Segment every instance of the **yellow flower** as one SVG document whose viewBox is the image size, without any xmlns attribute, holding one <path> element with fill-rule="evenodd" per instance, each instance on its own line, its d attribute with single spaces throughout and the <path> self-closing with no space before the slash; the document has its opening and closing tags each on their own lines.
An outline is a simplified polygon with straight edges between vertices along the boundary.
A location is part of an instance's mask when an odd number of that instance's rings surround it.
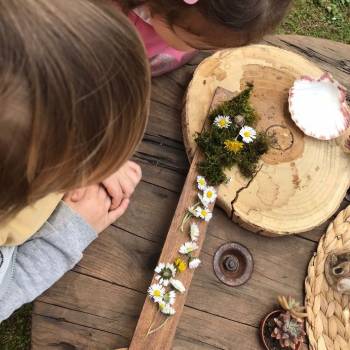
<svg viewBox="0 0 350 350">
<path fill-rule="evenodd" d="M 238 153 L 243 147 L 243 143 L 239 141 L 235 140 L 227 140 L 224 142 L 225 148 L 225 149 L 229 151 L 234 153 Z"/>
<path fill-rule="evenodd" d="M 174 264 L 179 272 L 181 272 L 185 271 L 187 267 L 187 263 L 180 258 L 176 258 L 174 262 Z"/>
</svg>

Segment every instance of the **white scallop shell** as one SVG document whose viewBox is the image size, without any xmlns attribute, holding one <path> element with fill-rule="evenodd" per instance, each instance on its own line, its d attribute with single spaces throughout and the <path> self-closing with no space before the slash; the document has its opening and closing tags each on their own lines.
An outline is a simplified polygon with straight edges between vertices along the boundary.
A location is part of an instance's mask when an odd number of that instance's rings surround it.
<svg viewBox="0 0 350 350">
<path fill-rule="evenodd" d="M 305 76 L 295 81 L 289 93 L 289 109 L 293 120 L 296 124 L 306 135 L 323 140 L 328 140 L 336 138 L 342 134 L 350 125 L 350 110 L 346 102 L 346 89 L 335 80 L 334 80 L 330 74 L 326 73 L 319 79 L 314 79 Z"/>
</svg>

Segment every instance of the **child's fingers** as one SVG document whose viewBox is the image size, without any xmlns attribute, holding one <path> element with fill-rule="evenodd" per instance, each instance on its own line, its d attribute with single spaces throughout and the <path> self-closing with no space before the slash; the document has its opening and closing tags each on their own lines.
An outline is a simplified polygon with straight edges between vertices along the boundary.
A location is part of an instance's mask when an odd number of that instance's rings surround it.
<svg viewBox="0 0 350 350">
<path fill-rule="evenodd" d="M 104 208 L 108 210 L 110 209 L 112 200 L 105 188 L 105 187 L 100 185 L 99 187 L 98 185 L 97 196 L 97 203 L 104 204 Z"/>
<path fill-rule="evenodd" d="M 137 185 L 138 185 L 139 181 L 139 179 L 137 179 L 135 174 L 133 175 L 129 172 L 127 177 L 124 179 L 123 180 L 122 184 L 122 189 L 125 197 L 130 198 L 134 192 Z"/>
<path fill-rule="evenodd" d="M 109 211 L 108 215 L 110 223 L 112 223 L 118 219 L 124 214 L 127 209 L 129 205 L 130 201 L 128 198 L 124 198 L 121 203 L 119 207 L 113 210 Z"/>
<path fill-rule="evenodd" d="M 129 176 L 135 188 L 137 186 L 141 179 L 141 174 L 139 175 L 136 173 L 132 171 L 129 174 Z"/>
<path fill-rule="evenodd" d="M 142 177 L 142 170 L 140 166 L 136 163 L 132 161 L 128 161 L 128 164 L 129 166 L 133 171 L 136 176 L 137 182 L 139 182 Z"/>
<path fill-rule="evenodd" d="M 111 209 L 114 209 L 120 206 L 123 196 L 122 190 L 119 184 L 118 180 L 113 177 L 110 178 L 103 181 L 103 185 L 105 188 L 112 201 L 111 205 Z"/>
<path fill-rule="evenodd" d="M 127 171 L 127 177 L 128 181 L 124 183 L 129 183 L 129 186 L 127 190 L 129 197 L 134 191 L 136 186 L 137 186 L 141 179 L 142 175 L 141 167 L 135 163 L 130 161 L 128 162 L 130 165 Z M 124 188 L 124 193 L 126 192 Z"/>
</svg>

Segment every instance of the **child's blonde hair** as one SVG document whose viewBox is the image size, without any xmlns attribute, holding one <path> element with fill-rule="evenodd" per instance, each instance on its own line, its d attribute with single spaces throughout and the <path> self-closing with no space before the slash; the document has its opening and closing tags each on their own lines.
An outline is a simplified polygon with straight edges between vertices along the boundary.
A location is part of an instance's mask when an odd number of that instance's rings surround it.
<svg viewBox="0 0 350 350">
<path fill-rule="evenodd" d="M 190 5 L 184 0 L 119 0 L 122 7 L 126 12 L 141 5 L 146 5 L 150 10 L 152 15 L 158 15 L 162 17 L 170 28 L 177 26 L 192 34 L 199 36 L 205 43 L 210 45 L 214 48 L 220 48 L 244 45 L 254 41 L 259 40 L 262 36 L 271 31 L 278 25 L 283 18 L 292 0 L 199 0 L 194 4 Z"/>
<path fill-rule="evenodd" d="M 0 0 L 0 206 L 0 220 L 7 218 L 29 204 L 53 192 L 63 192 L 84 184 L 102 180 L 120 167 L 131 155 L 142 137 L 147 122 L 150 79 L 143 46 L 126 18 L 106 4 L 97 4 L 88 0 L 18 0 L 14 1 Z"/>
</svg>

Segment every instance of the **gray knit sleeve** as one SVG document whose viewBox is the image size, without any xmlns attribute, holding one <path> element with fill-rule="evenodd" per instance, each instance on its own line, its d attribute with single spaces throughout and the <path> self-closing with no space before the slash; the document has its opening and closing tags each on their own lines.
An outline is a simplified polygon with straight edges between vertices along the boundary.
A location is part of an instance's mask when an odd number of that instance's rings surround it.
<svg viewBox="0 0 350 350">
<path fill-rule="evenodd" d="M 0 322 L 8 317 L 17 309 L 24 304 L 32 301 L 41 294 L 53 284 L 77 263 L 82 257 L 82 252 L 97 236 L 96 232 L 76 213 L 71 210 L 64 202 L 60 202 L 54 213 L 50 217 L 38 232 L 29 240 L 17 248 L 15 258 L 11 267 L 12 273 L 5 286 L 0 286 Z"/>
</svg>

